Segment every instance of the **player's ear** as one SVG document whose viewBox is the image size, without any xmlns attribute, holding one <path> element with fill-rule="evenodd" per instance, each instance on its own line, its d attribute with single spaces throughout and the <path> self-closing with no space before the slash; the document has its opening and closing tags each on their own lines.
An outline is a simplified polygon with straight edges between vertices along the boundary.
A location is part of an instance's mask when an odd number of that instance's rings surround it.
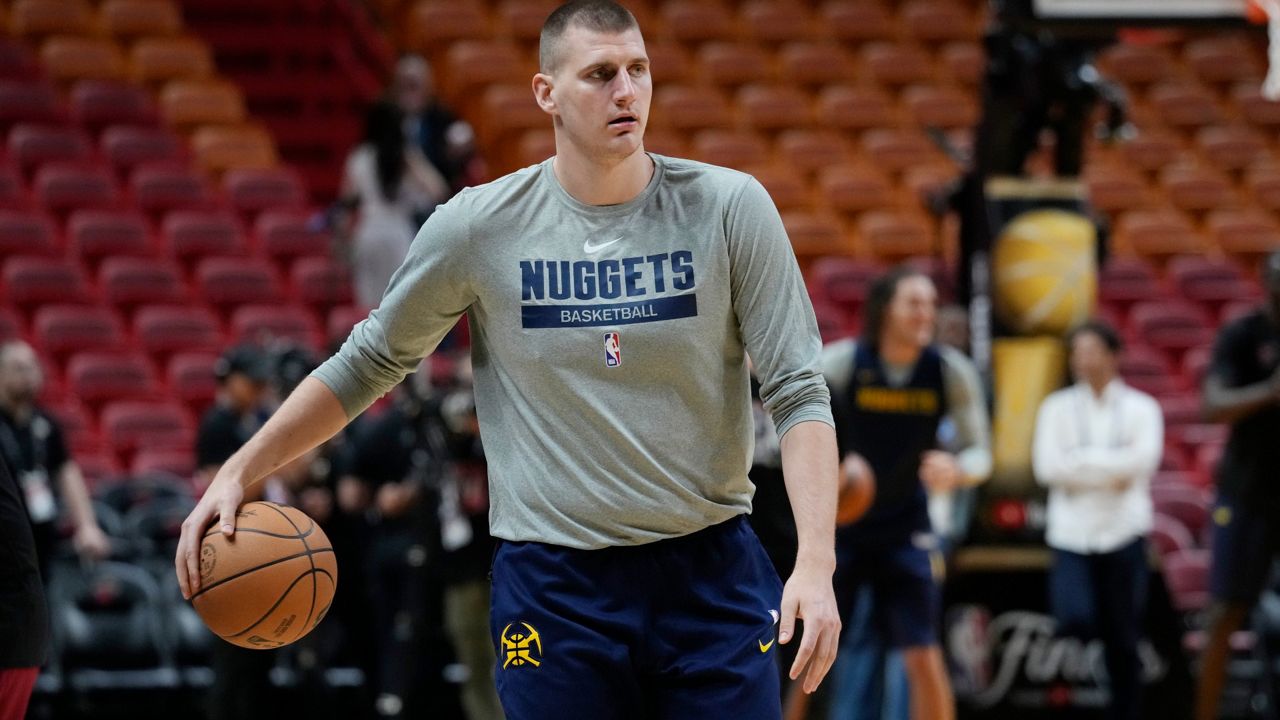
<svg viewBox="0 0 1280 720">
<path fill-rule="evenodd" d="M 532 87 L 535 99 L 541 109 L 548 114 L 555 115 L 557 107 L 555 99 L 552 95 L 553 85 L 553 81 L 551 76 L 540 72 L 534 75 L 532 82 Z"/>
</svg>

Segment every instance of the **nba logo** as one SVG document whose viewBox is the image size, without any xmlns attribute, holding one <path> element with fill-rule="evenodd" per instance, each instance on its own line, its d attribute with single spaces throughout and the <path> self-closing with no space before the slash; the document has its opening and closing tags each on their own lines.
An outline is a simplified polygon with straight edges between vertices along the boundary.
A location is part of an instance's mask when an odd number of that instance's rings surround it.
<svg viewBox="0 0 1280 720">
<path fill-rule="evenodd" d="M 604 333 L 604 339 L 605 361 L 606 367 L 618 367 L 622 363 L 620 347 L 620 334 L 617 332 Z"/>
</svg>

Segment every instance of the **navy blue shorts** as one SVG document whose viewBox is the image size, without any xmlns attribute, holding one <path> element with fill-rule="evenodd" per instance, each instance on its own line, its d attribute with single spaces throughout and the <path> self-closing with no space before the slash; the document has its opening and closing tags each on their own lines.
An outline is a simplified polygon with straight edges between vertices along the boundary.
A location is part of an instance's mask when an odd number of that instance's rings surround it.
<svg viewBox="0 0 1280 720">
<path fill-rule="evenodd" d="M 533 542 L 501 542 L 494 556 L 491 628 L 497 651 L 496 686 L 508 720 L 620 720 L 740 718 L 746 720 L 779 720 L 781 715 L 775 620 L 781 601 L 781 583 L 744 516 L 687 536 L 634 547 L 579 550 Z"/>
<path fill-rule="evenodd" d="M 939 585 L 942 578 L 944 563 L 934 535 L 919 532 L 915 538 L 897 542 L 859 542 L 837 541 L 837 569 L 834 581 L 836 593 L 846 633 L 853 629 L 852 615 L 859 592 L 866 585 L 871 588 L 873 609 L 870 616 L 886 643 L 895 649 L 935 645 L 939 643 L 939 616 L 941 609 L 941 595 Z"/>
<path fill-rule="evenodd" d="M 1210 588 L 1213 598 L 1228 604 L 1250 606 L 1256 602 L 1269 577 L 1272 560 L 1280 553 L 1280 527 L 1267 516 L 1229 497 L 1220 495 L 1215 504 L 1211 517 L 1213 528 Z"/>
</svg>

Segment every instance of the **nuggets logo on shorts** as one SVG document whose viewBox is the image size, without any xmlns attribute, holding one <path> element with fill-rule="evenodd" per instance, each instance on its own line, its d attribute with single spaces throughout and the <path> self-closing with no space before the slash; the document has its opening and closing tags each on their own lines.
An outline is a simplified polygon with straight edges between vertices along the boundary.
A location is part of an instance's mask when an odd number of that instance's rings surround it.
<svg viewBox="0 0 1280 720">
<path fill-rule="evenodd" d="M 512 633 L 513 623 L 508 624 L 503 630 L 501 636 L 503 663 L 502 668 L 506 670 L 509 666 L 520 667 L 528 665 L 536 668 L 540 666 L 543 653 L 540 635 L 537 630 L 527 623 L 520 622 L 521 628 L 517 628 Z"/>
<path fill-rule="evenodd" d="M 622 362 L 620 346 L 620 333 L 616 332 L 609 332 L 604 334 L 604 339 L 605 361 L 606 367 L 619 367 Z"/>
</svg>

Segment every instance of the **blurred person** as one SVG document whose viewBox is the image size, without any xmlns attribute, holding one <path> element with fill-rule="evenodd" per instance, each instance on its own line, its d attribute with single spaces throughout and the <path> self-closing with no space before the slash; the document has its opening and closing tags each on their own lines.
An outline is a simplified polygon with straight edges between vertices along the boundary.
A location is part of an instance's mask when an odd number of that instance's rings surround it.
<svg viewBox="0 0 1280 720">
<path fill-rule="evenodd" d="M 454 192 L 478 182 L 483 172 L 476 154 L 474 131 L 470 124 L 461 119 L 438 99 L 435 90 L 434 74 L 429 63 L 420 55 L 408 54 L 401 57 L 397 63 L 391 89 L 392 99 L 402 112 L 404 134 L 409 144 L 419 148 L 432 165 L 439 170 L 448 184 L 450 197 Z"/>
<path fill-rule="evenodd" d="M 608 0 L 578 0 L 551 13 L 540 38 L 540 69 L 530 88 L 556 130 L 556 157 L 479 188 L 465 190 L 431 215 L 380 305 L 353 332 L 341 350 L 300 385 L 265 427 L 227 464 L 184 524 L 174 568 L 186 596 L 200 589 L 195 550 L 199 534 L 216 516 L 223 532 L 232 536 L 242 493 L 276 466 L 330 437 L 407 375 L 464 313 L 470 318 L 477 410 L 489 468 L 491 533 L 501 540 L 492 563 L 491 640 L 499 650 L 496 684 L 510 718 L 606 718 L 644 712 L 653 717 L 719 716 L 768 720 L 781 716 L 773 646 L 798 640 L 801 646 L 789 675 L 812 693 L 828 671 L 840 626 L 831 585 L 837 467 L 828 391 L 820 375 L 816 321 L 780 217 L 762 185 L 744 173 L 644 152 L 642 139 L 653 89 L 643 37 L 633 15 Z M 776 423 L 799 545 L 794 572 L 783 586 L 746 520 L 752 491 L 747 472 L 752 438 L 747 353 L 759 371 L 764 402 Z"/>
<path fill-rule="evenodd" d="M 26 508 L 30 519 L 42 578 L 48 584 L 50 565 L 59 537 L 58 520 L 65 513 L 74 528 L 73 546 L 83 560 L 100 560 L 110 553 L 110 541 L 98 525 L 82 473 L 68 450 L 59 423 L 35 402 L 43 386 L 43 374 L 35 351 L 25 342 L 15 340 L 0 344 L 0 455 L 23 490 Z"/>
<path fill-rule="evenodd" d="M 216 362 L 214 370 L 219 386 L 216 402 L 204 415 L 198 428 L 195 445 L 197 476 L 202 484 L 207 484 L 215 477 L 228 458 L 232 457 L 270 416 L 270 384 L 273 377 L 271 360 L 261 349 L 242 344 L 229 350 Z M 244 648 L 219 640 L 213 643 L 211 663 L 215 678 L 209 696 L 211 720 L 269 720 L 276 714 L 278 698 L 268 676 L 277 656 L 273 653 Z M 263 486 L 258 486 L 246 494 L 245 501 L 261 499 Z"/>
<path fill-rule="evenodd" d="M 25 493 L 11 472 L 7 461 L 0 463 L 0 720 L 23 720 L 41 666 L 45 663 L 50 644 L 49 617 L 31 520 L 24 497 Z"/>
<path fill-rule="evenodd" d="M 444 178 L 417 147 L 406 143 L 402 129 L 403 115 L 397 106 L 388 102 L 377 102 L 368 111 L 364 141 L 350 153 L 346 162 L 341 193 L 345 205 L 354 209 L 354 217 L 350 221 L 350 259 L 354 280 L 356 300 L 361 307 L 371 308 L 377 305 L 393 274 L 405 259 L 416 230 L 435 207 L 449 196 Z M 339 234 L 347 234 L 344 226 Z"/>
<path fill-rule="evenodd" d="M 1149 571 L 1146 537 L 1152 526 L 1153 512 L 1149 481 L 1159 465 L 1163 449 L 1163 418 L 1161 408 L 1152 396 L 1126 385 L 1119 376 L 1120 337 L 1108 324 L 1093 320 L 1074 329 L 1067 337 L 1071 371 L 1075 384 L 1045 397 L 1038 411 L 1032 450 L 1033 470 L 1038 482 L 1049 489 L 1046 540 L 1054 555 L 1049 575 L 1049 604 L 1060 636 L 1102 640 L 1110 695 L 1105 717 L 1121 720 L 1141 719 L 1142 665 L 1138 645 L 1143 632 Z"/>
<path fill-rule="evenodd" d="M 879 689 L 873 685 L 885 662 L 879 642 L 900 652 L 909 687 L 911 718 L 935 720 L 954 717 L 955 708 L 944 659 L 939 644 L 940 586 L 944 565 L 928 512 L 927 494 L 980 484 L 991 472 L 990 430 L 981 387 L 973 364 L 957 350 L 934 344 L 937 292 L 929 276 L 904 265 L 877 279 L 869 290 L 862 337 L 829 344 L 823 351 L 822 365 L 830 390 L 844 473 L 872 472 L 875 497 L 865 516 L 837 530 L 837 596 L 846 622 L 830 717 L 844 719 L 866 711 Z M 957 453 L 938 449 L 939 424 L 948 416 L 955 425 Z"/>
<path fill-rule="evenodd" d="M 1217 497 L 1213 513 L 1212 567 L 1210 581 L 1212 600 L 1206 619 L 1207 641 L 1202 655 L 1196 705 L 1196 720 L 1216 719 L 1230 653 L 1230 636 L 1242 627 L 1270 575 L 1271 562 L 1280 554 L 1280 492 L 1275 483 L 1280 474 L 1280 252 L 1273 252 L 1263 265 L 1264 302 L 1260 308 L 1223 327 L 1219 332 L 1203 387 L 1204 412 L 1210 421 L 1230 424 L 1230 436 L 1216 472 Z"/>
</svg>

